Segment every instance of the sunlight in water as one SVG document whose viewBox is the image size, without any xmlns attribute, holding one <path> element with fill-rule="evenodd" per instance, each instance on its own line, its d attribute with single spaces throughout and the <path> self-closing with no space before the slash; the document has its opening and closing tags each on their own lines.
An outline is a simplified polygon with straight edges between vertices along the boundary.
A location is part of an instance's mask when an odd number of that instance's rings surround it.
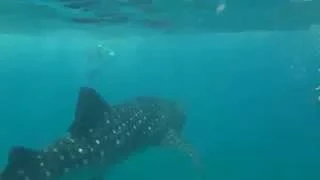
<svg viewBox="0 0 320 180">
<path fill-rule="evenodd" d="M 313 57 L 318 58 L 319 60 L 320 56 L 320 25 L 313 25 L 310 29 L 310 31 L 312 34 L 314 38 L 313 45 Z M 314 89 L 316 92 L 316 96 L 318 101 L 320 102 L 320 83 L 317 83 L 316 87 Z M 316 68 L 315 66 L 315 70 L 319 75 L 317 76 L 320 76 L 320 62 Z"/>
</svg>

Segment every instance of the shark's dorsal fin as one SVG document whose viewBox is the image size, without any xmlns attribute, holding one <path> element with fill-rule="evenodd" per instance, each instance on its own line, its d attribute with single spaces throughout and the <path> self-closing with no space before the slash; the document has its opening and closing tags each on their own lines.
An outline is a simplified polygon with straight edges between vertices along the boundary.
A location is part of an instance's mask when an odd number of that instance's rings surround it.
<svg viewBox="0 0 320 180">
<path fill-rule="evenodd" d="M 80 138 L 87 137 L 91 130 L 95 129 L 104 119 L 111 111 L 111 108 L 95 90 L 91 88 L 85 87 L 81 87 L 78 96 L 78 98 L 75 111 L 75 118 L 68 130 L 71 136 L 75 138 Z"/>
<path fill-rule="evenodd" d="M 162 145 L 171 147 L 175 148 L 184 153 L 189 157 L 191 158 L 198 171 L 200 174 L 202 180 L 204 179 L 204 173 L 203 164 L 202 164 L 198 155 L 191 144 L 190 144 L 180 136 L 180 134 L 173 130 L 169 130 L 165 137 L 162 141 Z"/>
</svg>

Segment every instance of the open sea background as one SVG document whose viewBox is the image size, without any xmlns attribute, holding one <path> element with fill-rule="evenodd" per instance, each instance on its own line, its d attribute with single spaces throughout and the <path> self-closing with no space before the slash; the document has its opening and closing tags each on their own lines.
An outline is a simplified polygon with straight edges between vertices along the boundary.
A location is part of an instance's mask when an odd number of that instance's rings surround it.
<svg viewBox="0 0 320 180">
<path fill-rule="evenodd" d="M 0 33 L 0 115 L 1 119 L 0 134 L 1 143 L 0 154 L 0 168 L 5 167 L 8 150 L 14 145 L 22 145 L 33 148 L 43 147 L 59 136 L 63 135 L 72 121 L 79 86 L 87 85 L 96 88 L 111 105 L 139 95 L 153 95 L 173 98 L 183 103 L 187 113 L 188 121 L 184 132 L 185 136 L 195 148 L 202 159 L 206 179 L 225 180 L 320 180 L 320 107 L 317 90 L 320 74 L 319 51 L 320 43 L 320 31 L 316 29 L 304 32 L 255 32 L 228 34 L 212 34 L 208 33 L 167 35 L 158 33 L 145 35 L 127 34 L 122 36 L 96 35 L 85 30 L 67 29 L 60 31 L 52 31 L 40 34 L 24 33 Z M 200 179 L 190 159 L 174 149 L 154 148 L 137 155 L 127 161 L 118 165 L 107 175 L 106 179 L 145 180 L 180 179 L 189 180 Z M 108 49 L 102 52 L 97 46 L 101 42 Z M 95 74 L 89 76 L 92 69 L 97 70 Z"/>
</svg>

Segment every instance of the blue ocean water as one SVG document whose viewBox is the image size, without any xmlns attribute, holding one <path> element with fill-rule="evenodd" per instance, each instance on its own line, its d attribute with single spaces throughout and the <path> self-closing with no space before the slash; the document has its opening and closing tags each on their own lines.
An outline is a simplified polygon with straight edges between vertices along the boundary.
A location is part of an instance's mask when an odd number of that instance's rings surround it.
<svg viewBox="0 0 320 180">
<path fill-rule="evenodd" d="M 320 178 L 320 140 L 319 125 L 320 113 L 315 88 L 319 80 L 317 48 L 314 34 L 308 32 L 296 33 L 254 33 L 226 34 L 210 34 L 171 36 L 105 38 L 106 45 L 115 52 L 115 56 L 96 57 L 98 39 L 89 36 L 54 33 L 40 36 L 2 36 L 6 41 L 1 51 L 0 80 L 1 78 L 0 95 L 1 106 L 0 115 L 1 119 L 0 134 L 1 141 L 0 160 L 1 168 L 5 165 L 9 148 L 14 145 L 22 145 L 35 148 L 44 146 L 63 134 L 72 121 L 77 93 L 80 86 L 89 85 L 101 92 L 108 102 L 115 103 L 140 95 L 153 95 L 173 98 L 183 103 L 187 113 L 188 120 L 184 135 L 195 147 L 202 160 L 206 179 L 233 180 L 282 179 L 299 180 L 303 179 L 316 180 Z M 199 179 L 197 172 L 189 158 L 173 149 L 153 148 L 118 165 L 107 175 L 106 179 Z M 90 65 L 94 68 L 98 67 L 98 72 L 89 78 Z"/>
</svg>

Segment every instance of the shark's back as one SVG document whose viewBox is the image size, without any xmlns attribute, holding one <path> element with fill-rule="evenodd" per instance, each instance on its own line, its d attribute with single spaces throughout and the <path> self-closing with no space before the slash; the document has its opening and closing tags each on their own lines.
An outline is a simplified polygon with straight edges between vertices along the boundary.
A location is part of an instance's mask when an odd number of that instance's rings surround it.
<svg viewBox="0 0 320 180">
<path fill-rule="evenodd" d="M 105 102 L 101 96 L 94 90 L 90 88 L 84 87 L 80 89 L 75 114 L 75 119 L 68 129 L 67 135 L 57 140 L 44 149 L 38 150 L 17 146 L 12 148 L 9 154 L 8 164 L 0 176 L 0 180 L 59 180 L 66 177 L 74 178 L 73 174 L 80 174 L 87 171 L 83 169 L 95 169 L 96 171 L 89 170 L 88 176 L 80 177 L 85 180 L 93 178 L 102 180 L 104 176 L 104 172 L 106 168 L 122 161 L 134 153 L 143 150 L 152 145 L 181 145 L 186 144 L 178 138 L 184 122 L 184 116 L 177 110 L 172 102 L 153 97 L 140 97 L 124 103 L 112 106 Z M 182 149 L 187 150 L 184 146 Z"/>
</svg>

